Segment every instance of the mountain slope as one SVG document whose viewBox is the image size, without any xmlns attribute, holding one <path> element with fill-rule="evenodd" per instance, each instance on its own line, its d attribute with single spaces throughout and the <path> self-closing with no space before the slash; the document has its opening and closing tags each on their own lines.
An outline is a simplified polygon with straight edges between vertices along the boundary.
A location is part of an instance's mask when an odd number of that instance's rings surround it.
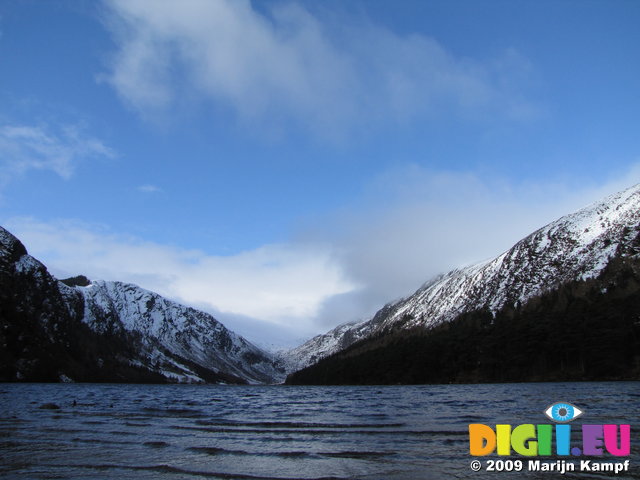
<svg viewBox="0 0 640 480">
<path fill-rule="evenodd" d="M 559 219 L 533 233 L 496 258 L 464 268 L 454 270 L 425 284 L 412 295 L 382 309 L 371 320 L 350 326 L 343 326 L 311 340 L 289 352 L 287 364 L 303 368 L 362 339 L 399 329 L 410 329 L 418 327 L 432 327 L 452 320 L 463 313 L 485 309 L 493 314 L 503 307 L 523 304 L 529 299 L 571 281 L 593 278 L 600 274 L 614 255 L 638 255 L 638 249 L 634 242 L 637 237 L 640 223 L 640 185 L 636 185 Z"/>
<path fill-rule="evenodd" d="M 451 383 L 492 383 L 546 381 L 585 381 L 640 380 L 640 255 L 620 256 L 616 255 L 596 278 L 566 282 L 516 307 L 507 305 L 495 312 L 484 309 L 462 313 L 453 320 L 429 328 L 417 327 L 376 334 L 289 376 L 287 384 L 398 384 Z M 640 249 L 640 233 L 635 243 Z"/>
<path fill-rule="evenodd" d="M 159 365 L 159 371 L 167 377 L 179 379 L 185 377 L 198 381 L 198 375 L 189 362 L 216 372 L 224 372 L 252 383 L 269 383 L 282 379 L 282 374 L 273 357 L 226 328 L 209 314 L 178 304 L 137 286 L 120 282 L 97 281 L 85 287 L 75 287 L 84 297 L 83 321 L 99 334 L 119 329 L 139 335 L 142 350 L 137 361 L 149 365 Z"/>
<path fill-rule="evenodd" d="M 276 359 L 227 329 L 210 315 L 178 304 L 134 285 L 116 282 L 59 281 L 51 276 L 44 265 L 29 255 L 18 239 L 0 226 L 0 379 L 7 381 L 23 380 L 40 381 L 72 380 L 83 381 L 198 381 L 236 383 L 268 383 L 282 381 L 283 372 Z"/>
</svg>

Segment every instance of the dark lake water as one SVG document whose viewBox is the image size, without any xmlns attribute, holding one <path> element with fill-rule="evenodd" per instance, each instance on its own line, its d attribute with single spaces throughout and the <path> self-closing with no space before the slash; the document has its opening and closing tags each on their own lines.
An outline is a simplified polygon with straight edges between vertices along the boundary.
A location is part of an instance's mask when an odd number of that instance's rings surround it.
<svg viewBox="0 0 640 480">
<path fill-rule="evenodd" d="M 324 478 L 347 479 L 560 478 L 557 474 L 545 472 L 472 472 L 470 466 L 468 423 L 498 424 L 553 423 L 541 413 L 551 404 L 559 400 L 572 402 L 586 412 L 574 422 L 576 430 L 580 423 L 629 423 L 632 429 L 631 457 L 606 457 L 606 461 L 630 460 L 630 471 L 617 474 L 615 478 L 640 478 L 640 382 L 598 383 L 336 387 L 141 385 L 53 384 L 0 384 L 0 477 L 23 479 L 83 479 L 108 478 L 159 479 L 317 479 Z M 604 478 L 612 473 L 567 473 L 561 478 Z M 501 457 L 480 457 L 483 462 Z M 59 409 L 41 408 L 54 403 Z"/>
</svg>

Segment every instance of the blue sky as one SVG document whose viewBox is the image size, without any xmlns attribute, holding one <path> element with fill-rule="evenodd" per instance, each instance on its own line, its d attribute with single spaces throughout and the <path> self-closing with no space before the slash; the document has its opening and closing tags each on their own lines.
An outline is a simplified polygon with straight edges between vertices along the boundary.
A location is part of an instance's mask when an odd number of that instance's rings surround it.
<svg viewBox="0 0 640 480">
<path fill-rule="evenodd" d="M 441 271 L 496 255 L 532 230 L 599 197 L 640 181 L 640 29 L 640 3 L 633 1 L 343 1 L 305 2 L 273 1 L 100 1 L 0 1 L 0 223 L 17 235 L 58 277 L 83 273 L 93 278 L 129 281 L 213 313 L 228 326 L 255 341 L 287 345 L 346 321 L 364 319 L 385 303 L 409 293 Z"/>
</svg>

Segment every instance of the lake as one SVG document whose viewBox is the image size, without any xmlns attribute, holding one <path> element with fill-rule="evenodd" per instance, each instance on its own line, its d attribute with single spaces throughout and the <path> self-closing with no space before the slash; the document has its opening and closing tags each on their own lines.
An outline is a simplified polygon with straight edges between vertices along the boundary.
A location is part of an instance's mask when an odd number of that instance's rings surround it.
<svg viewBox="0 0 640 480">
<path fill-rule="evenodd" d="M 157 479 L 350 479 L 557 478 L 557 474 L 546 472 L 486 472 L 487 460 L 504 458 L 495 456 L 478 457 L 484 464 L 480 473 L 470 469 L 468 423 L 499 424 L 552 423 L 542 412 L 555 401 L 569 401 L 586 412 L 571 425 L 578 431 L 580 423 L 631 423 L 631 457 L 604 456 L 602 461 L 617 462 L 630 459 L 631 470 L 617 474 L 615 478 L 640 478 L 640 382 L 612 383 L 540 383 L 528 384 L 322 387 L 262 386 L 67 384 L 0 384 L 0 477 L 22 479 L 83 479 L 108 478 Z M 565 478 L 602 478 L 612 473 L 566 472 Z M 556 457 L 537 457 L 546 462 L 556 461 Z M 514 453 L 511 460 L 528 460 Z"/>
</svg>

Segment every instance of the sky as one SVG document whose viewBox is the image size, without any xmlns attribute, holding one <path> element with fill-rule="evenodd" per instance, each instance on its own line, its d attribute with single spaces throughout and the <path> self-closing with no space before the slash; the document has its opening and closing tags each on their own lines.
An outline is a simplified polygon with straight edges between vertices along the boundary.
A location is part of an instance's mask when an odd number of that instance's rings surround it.
<svg viewBox="0 0 640 480">
<path fill-rule="evenodd" d="M 84 273 L 90 278 L 130 282 L 213 314 L 228 327 L 262 346 L 289 347 L 342 323 L 365 320 L 386 303 L 408 295 L 437 274 L 495 256 L 526 235 L 558 217 L 640 181 L 640 2 L 633 0 L 402 0 L 249 1 L 243 0 L 126 0 L 74 1 L 0 0 L 0 224 L 16 235 L 59 279 Z"/>
</svg>

